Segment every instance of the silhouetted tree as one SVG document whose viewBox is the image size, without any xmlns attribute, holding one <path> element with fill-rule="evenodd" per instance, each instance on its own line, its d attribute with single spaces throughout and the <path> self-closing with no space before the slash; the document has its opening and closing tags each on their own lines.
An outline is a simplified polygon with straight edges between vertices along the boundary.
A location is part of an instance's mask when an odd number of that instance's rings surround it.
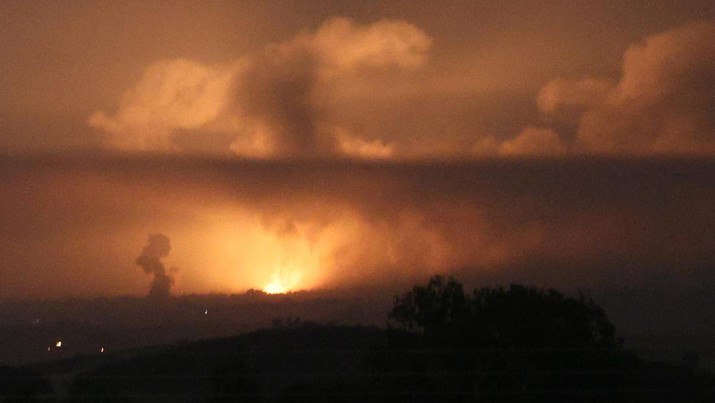
<svg viewBox="0 0 715 403">
<path fill-rule="evenodd" d="M 513 284 L 508 288 L 485 288 L 474 290 L 471 296 L 465 295 L 462 285 L 453 278 L 445 279 L 441 276 L 433 276 L 427 286 L 416 286 L 410 291 L 396 298 L 390 317 L 395 326 L 411 332 L 416 332 L 439 341 L 452 343 L 463 341 L 468 344 L 483 347 L 538 347 L 543 348 L 552 346 L 567 347 L 608 348 L 617 346 L 613 325 L 608 320 L 602 308 L 582 295 L 577 298 L 566 297 L 555 290 L 545 290 Z"/>
<path fill-rule="evenodd" d="M 617 371 L 635 364 L 634 357 L 623 351 L 615 336 L 614 327 L 597 304 L 583 296 L 572 298 L 555 291 L 517 285 L 506 288 L 481 288 L 467 294 L 460 283 L 453 278 L 435 276 L 424 286 L 415 286 L 409 292 L 396 297 L 390 316 L 392 328 L 385 355 L 391 355 L 389 360 L 379 358 L 372 362 L 379 371 L 408 374 L 414 379 L 421 379 L 420 388 L 428 388 L 433 397 L 440 396 L 440 401 L 473 401 L 475 397 L 504 400 L 514 399 L 551 400 L 555 398 L 554 393 L 567 393 L 591 401 L 594 395 L 583 392 L 598 390 L 611 398 L 624 383 Z M 392 386 L 404 390 L 410 378 L 396 376 Z"/>
<path fill-rule="evenodd" d="M 498 288 L 486 288 L 475 290 L 470 305 L 470 324 L 475 335 L 479 337 L 481 343 L 500 348 L 518 347 L 523 348 L 580 348 L 593 349 L 614 348 L 618 346 L 614 326 L 607 320 L 604 310 L 591 300 L 581 296 L 574 298 L 567 297 L 554 290 L 543 290 L 512 284 L 508 289 Z"/>
<path fill-rule="evenodd" d="M 447 328 L 460 326 L 469 320 L 469 312 L 468 299 L 464 293 L 463 286 L 453 278 L 445 279 L 441 276 L 436 276 L 431 279 L 426 287 L 416 286 L 409 292 L 401 296 L 397 296 L 390 318 L 403 328 L 409 331 L 414 331 L 429 334 L 443 331 Z"/>
</svg>

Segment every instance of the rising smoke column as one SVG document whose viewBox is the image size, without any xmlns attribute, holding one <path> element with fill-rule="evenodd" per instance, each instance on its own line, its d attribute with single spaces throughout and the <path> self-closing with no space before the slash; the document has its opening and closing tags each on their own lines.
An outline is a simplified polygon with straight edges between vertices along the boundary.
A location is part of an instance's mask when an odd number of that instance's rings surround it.
<svg viewBox="0 0 715 403">
<path fill-rule="evenodd" d="M 149 235 L 148 242 L 144 247 L 140 256 L 136 259 L 136 263 L 143 268 L 145 273 L 155 275 L 151 283 L 149 292 L 149 296 L 160 298 L 170 296 L 170 289 L 174 282 L 174 278 L 167 274 L 165 267 L 161 260 L 168 255 L 171 249 L 169 238 L 164 235 L 159 233 Z"/>
<path fill-rule="evenodd" d="M 141 79 L 124 93 L 117 111 L 113 114 L 98 110 L 87 119 L 88 126 L 101 130 L 109 147 L 127 151 L 174 152 L 183 150 L 177 140 L 184 133 L 203 133 L 209 145 L 211 136 L 220 133 L 231 139 L 230 150 L 240 156 L 253 158 L 346 156 L 376 158 L 388 157 L 392 152 L 392 145 L 381 140 L 364 139 L 340 124 L 334 106 L 340 83 L 370 71 L 417 68 L 425 64 L 432 39 L 417 27 L 401 20 L 382 20 L 367 24 L 357 23 L 347 18 L 336 17 L 326 21 L 314 32 L 303 32 L 286 41 L 269 45 L 262 49 L 221 65 L 208 65 L 184 58 L 156 60 L 148 66 Z"/>
</svg>

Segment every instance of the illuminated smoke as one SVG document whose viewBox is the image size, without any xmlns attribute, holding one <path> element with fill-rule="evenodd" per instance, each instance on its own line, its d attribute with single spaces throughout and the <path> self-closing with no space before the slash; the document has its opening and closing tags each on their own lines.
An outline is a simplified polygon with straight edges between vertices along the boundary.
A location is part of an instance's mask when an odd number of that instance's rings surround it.
<svg viewBox="0 0 715 403">
<path fill-rule="evenodd" d="M 463 162 L 414 162 L 369 164 L 351 161 L 279 161 L 263 162 L 194 158 L 80 158 L 66 158 L 50 164 L 44 159 L 15 159 L 0 157 L 0 186 L 13 191 L 0 192 L 0 295 L 31 296 L 74 294 L 116 295 L 138 292 L 121 256 L 137 257 L 146 243 L 146 228 L 160 228 L 182 245 L 181 256 L 167 247 L 162 255 L 149 246 L 139 261 L 164 262 L 167 274 L 174 276 L 168 263 L 204 269 L 185 270 L 172 292 L 234 292 L 268 285 L 277 269 L 282 276 L 301 273 L 297 289 L 330 288 L 418 281 L 437 271 L 488 284 L 518 282 L 557 287 L 627 284 L 634 285 L 663 274 L 686 283 L 697 274 L 703 286 L 715 284 L 715 208 L 715 164 L 710 159 L 602 159 L 526 160 Z M 27 273 L 34 267 L 43 267 L 35 272 L 32 284 L 27 282 Z M 84 271 L 82 267 L 102 267 L 101 273 Z M 117 251 L 109 257 L 106 249 Z"/>
<path fill-rule="evenodd" d="M 346 18 L 331 18 L 313 32 L 304 32 L 287 40 L 221 65 L 207 65 L 187 59 L 157 60 L 147 67 L 142 78 L 123 95 L 116 114 L 97 111 L 88 118 L 88 125 L 102 131 L 109 148 L 133 151 L 155 151 L 170 152 L 183 150 L 177 140 L 184 133 L 198 133 L 210 143 L 210 137 L 218 133 L 230 140 L 229 150 L 243 157 L 307 157 L 344 155 L 363 158 L 385 158 L 393 153 L 392 145 L 384 140 L 363 138 L 336 122 L 334 108 L 337 84 L 366 71 L 415 68 L 423 65 L 432 41 L 427 34 L 407 22 L 396 20 L 383 20 L 368 24 L 360 24 Z M 219 152 L 230 151 L 221 144 Z"/>
<path fill-rule="evenodd" d="M 715 24 L 708 22 L 696 22 L 648 37 L 643 41 L 631 45 L 624 54 L 621 77 L 615 82 L 609 79 L 589 78 L 579 80 L 557 79 L 550 82 L 542 89 L 538 97 L 539 110 L 550 119 L 575 126 L 575 151 L 593 154 L 714 154 L 715 150 L 715 120 L 712 113 L 714 105 L 712 94 L 715 86 Z"/>
<path fill-rule="evenodd" d="M 170 289 L 174 282 L 174 278 L 167 274 L 165 267 L 161 260 L 168 255 L 171 249 L 169 238 L 162 234 L 153 234 L 148 237 L 148 242 L 144 247 L 140 256 L 137 258 L 136 263 L 143 268 L 145 273 L 155 275 L 151 283 L 149 293 L 149 297 L 162 298 L 170 296 Z"/>
</svg>

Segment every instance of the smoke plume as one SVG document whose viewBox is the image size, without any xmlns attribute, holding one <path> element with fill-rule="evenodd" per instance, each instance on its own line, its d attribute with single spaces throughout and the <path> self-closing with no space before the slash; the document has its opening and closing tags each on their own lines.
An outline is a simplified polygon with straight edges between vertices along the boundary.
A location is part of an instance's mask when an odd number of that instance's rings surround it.
<svg viewBox="0 0 715 403">
<path fill-rule="evenodd" d="M 383 158 L 392 153 L 391 145 L 379 140 L 360 138 L 334 120 L 333 106 L 337 91 L 334 85 L 366 71 L 415 68 L 424 63 L 432 40 L 417 27 L 402 21 L 384 20 L 365 25 L 356 23 L 346 18 L 334 18 L 325 22 L 314 32 L 304 32 L 284 42 L 269 45 L 263 50 L 249 54 L 224 65 L 206 65 L 186 59 L 158 60 L 148 67 L 140 81 L 125 93 L 115 114 L 98 111 L 88 118 L 89 125 L 102 131 L 110 148 L 132 151 L 182 151 L 176 140 L 183 133 L 199 133 L 205 139 L 217 134 L 231 140 L 222 151 L 250 157 L 302 157 L 343 155 L 371 158 Z"/>
<path fill-rule="evenodd" d="M 160 260 L 168 255 L 171 249 L 169 238 L 164 235 L 160 234 L 153 234 L 148 237 L 148 242 L 144 247 L 141 254 L 136 260 L 137 265 L 141 266 L 146 274 L 153 274 L 154 276 L 150 286 L 149 297 L 164 298 L 170 296 L 170 289 L 174 282 L 174 278 L 167 274 L 164 264 Z"/>
</svg>

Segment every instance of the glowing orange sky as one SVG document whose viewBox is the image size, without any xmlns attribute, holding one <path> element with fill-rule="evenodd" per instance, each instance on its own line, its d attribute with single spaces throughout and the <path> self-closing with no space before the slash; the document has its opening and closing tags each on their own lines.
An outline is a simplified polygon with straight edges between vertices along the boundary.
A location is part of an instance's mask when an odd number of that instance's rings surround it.
<svg viewBox="0 0 715 403">
<path fill-rule="evenodd" d="M 0 161 L 0 185 L 7 190 L 0 195 L 0 218 L 4 224 L 0 236 L 0 296 L 116 295 L 146 293 L 150 279 L 135 262 L 149 234 L 161 232 L 171 239 L 171 252 L 163 261 L 176 280 L 173 293 L 236 292 L 265 287 L 277 280 L 300 289 L 330 288 L 374 284 L 410 283 L 436 272 L 459 273 L 465 279 L 488 281 L 501 279 L 576 286 L 631 283 L 662 274 L 688 276 L 715 263 L 713 204 L 715 200 L 715 168 L 710 160 L 680 159 L 633 160 L 489 161 L 474 163 L 438 163 L 380 164 L 331 161 L 313 162 L 267 162 L 174 158 L 83 157 L 43 158 L 5 158 Z"/>
<path fill-rule="evenodd" d="M 712 124 L 702 118 L 713 81 L 701 72 L 712 68 L 712 28 L 684 29 L 697 21 L 713 23 L 715 8 L 710 1 L 677 2 L 658 0 L 576 2 L 568 1 L 451 1 L 445 2 L 393 1 L 387 3 L 372 1 L 227 1 L 189 2 L 127 1 L 119 2 L 72 1 L 59 3 L 34 1 L 0 3 L 0 94 L 0 144 L 5 152 L 86 150 L 98 147 L 264 155 L 267 148 L 281 154 L 314 154 L 332 150 L 353 155 L 434 156 L 570 152 L 597 151 L 660 152 L 711 151 Z M 632 93 L 629 88 L 644 88 L 651 83 L 673 83 L 661 92 Z M 594 139 L 616 115 L 624 125 Z M 150 121 L 136 120 L 136 107 L 152 114 Z M 641 127 L 652 114 L 662 120 L 657 127 Z M 661 60 L 679 60 L 679 66 L 666 67 Z M 587 87 L 581 80 L 611 84 Z M 688 132 L 672 139 L 673 128 Z M 289 133 L 299 130 L 301 142 Z M 574 111 L 587 112 L 581 121 Z M 636 131 L 625 140 L 622 132 Z M 631 99 L 642 101 L 630 109 Z"/>
<path fill-rule="evenodd" d="M 546 283 L 640 281 L 646 271 L 699 270 L 715 263 L 712 166 L 715 153 L 715 8 L 712 1 L 443 1 L 206 1 L 38 2 L 0 2 L 0 185 L 0 297 L 144 294 L 150 279 L 134 262 L 150 234 L 162 233 L 171 240 L 171 254 L 162 258 L 176 280 L 173 293 L 232 292 L 269 287 L 273 291 L 409 281 L 439 271 L 462 272 L 477 279 L 518 277 Z"/>
</svg>

